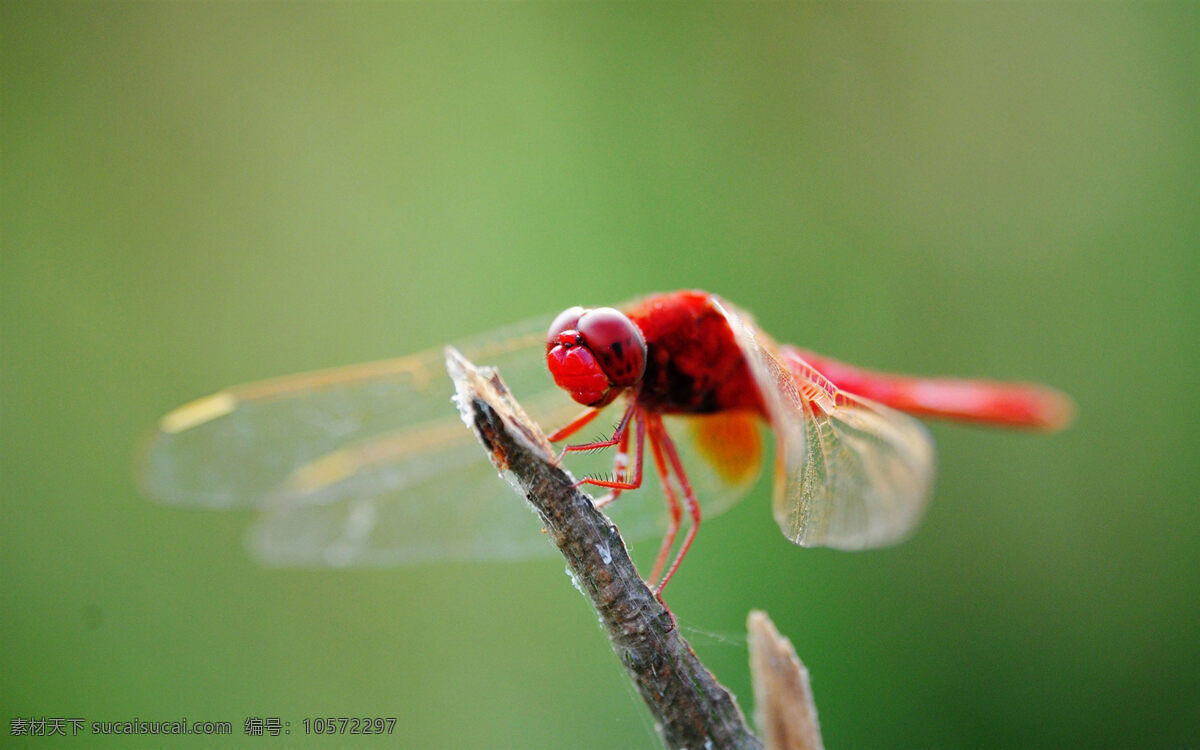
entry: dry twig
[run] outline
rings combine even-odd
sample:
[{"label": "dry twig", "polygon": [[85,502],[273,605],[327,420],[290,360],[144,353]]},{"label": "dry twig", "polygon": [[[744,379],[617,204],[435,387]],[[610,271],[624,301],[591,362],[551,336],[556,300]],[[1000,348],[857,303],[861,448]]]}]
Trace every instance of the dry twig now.
[{"label": "dry twig", "polygon": [[[638,575],[618,531],[555,462],[554,452],[541,430],[527,416],[492,369],[477,368],[454,349],[447,349],[447,367],[456,386],[456,399],[465,422],[475,431],[496,466],[528,500],[567,562],[574,580],[596,609],[617,654],[655,718],[660,738],[668,748],[762,748],[762,742],[752,733],[733,697],[703,665],[678,631],[675,618]],[[822,746],[805,670],[787,641],[780,636],[763,613],[754,612],[749,619],[751,659],[761,725],[766,727],[770,748],[821,750]]]},{"label": "dry twig", "polygon": [[616,652],[656,720],[661,740],[669,748],[762,748],[732,696],[712,676],[679,633],[675,619],[639,576],[615,526],[595,508],[590,498],[575,488],[572,479],[554,463],[554,454],[542,432],[526,416],[491,368],[478,369],[453,349],[447,349],[447,367],[456,384],[457,400],[464,419],[475,431],[498,468],[523,492],[566,560],[577,585],[595,607]]}]

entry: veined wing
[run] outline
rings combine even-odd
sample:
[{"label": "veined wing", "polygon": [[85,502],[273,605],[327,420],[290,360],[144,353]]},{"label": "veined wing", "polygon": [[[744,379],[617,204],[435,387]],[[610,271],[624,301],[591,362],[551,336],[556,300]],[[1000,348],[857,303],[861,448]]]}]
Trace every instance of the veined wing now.
[{"label": "veined wing", "polygon": [[[263,511],[248,540],[255,554],[270,564],[339,566],[364,565],[380,566],[444,560],[515,559],[552,553],[554,546],[537,531],[536,521],[496,472],[449,400],[454,388],[445,373],[442,348],[406,357],[234,387],[183,406],[164,417],[142,456],[141,476],[146,493],[165,502],[221,509],[254,508]],[[472,360],[497,367],[506,384],[532,418],[547,429],[563,424],[581,408],[551,382],[544,361],[546,318],[456,344]],[[699,455],[693,479],[709,516],[723,511],[746,492],[757,476],[757,453],[723,457],[713,444],[724,434],[746,435],[736,419],[668,419],[682,453]],[[628,493],[607,509],[628,540],[657,536],[665,526],[665,505],[648,456],[643,491]],[[612,471],[612,451],[589,456],[569,455],[566,466],[577,476]],[[603,431],[620,417],[615,408],[597,423]]]},{"label": "veined wing", "polygon": [[[298,470],[272,495],[268,507],[251,532],[250,546],[259,557],[270,564],[318,566],[390,566],[450,560],[515,560],[553,554],[553,544],[538,531],[537,520],[494,469],[468,429],[453,413],[447,436],[461,432],[467,439],[451,444],[426,437],[421,448],[385,437],[323,457]],[[740,426],[715,418],[669,420],[681,452],[689,462],[689,472],[708,518],[724,511],[745,494],[758,475],[754,454],[724,463],[712,454],[712,439]],[[605,509],[627,542],[660,537],[666,526],[666,505],[648,454],[642,489],[626,493]],[[570,404],[551,408],[543,396],[559,397],[558,389],[521,402],[526,411],[541,424],[564,424],[578,407]],[[574,476],[612,473],[613,450],[588,455],[568,454],[565,464]],[[612,408],[599,418],[607,430],[621,416],[618,408]]]},{"label": "veined wing", "polygon": [[[273,491],[300,468],[326,454],[351,458],[355,449],[386,437],[390,450],[403,455],[405,445],[422,446],[428,454],[471,443],[470,433],[445,429],[455,422],[441,348],[400,358],[290,376],[233,387],[181,406],[163,417],[142,454],[139,468],[143,489],[151,496],[167,503],[224,509],[264,507]],[[461,343],[468,355],[503,366],[516,394],[544,391],[551,385],[548,375],[537,373],[547,322],[538,319]],[[324,467],[331,471],[336,458],[331,457]]]},{"label": "veined wing", "polygon": [[722,306],[754,374],[770,416],[777,443],[774,515],[787,539],[801,545],[855,549],[885,545],[901,540],[916,526],[931,495],[936,455],[931,437],[918,421],[901,413],[840,390],[791,350],[780,350],[745,313],[723,301]]}]

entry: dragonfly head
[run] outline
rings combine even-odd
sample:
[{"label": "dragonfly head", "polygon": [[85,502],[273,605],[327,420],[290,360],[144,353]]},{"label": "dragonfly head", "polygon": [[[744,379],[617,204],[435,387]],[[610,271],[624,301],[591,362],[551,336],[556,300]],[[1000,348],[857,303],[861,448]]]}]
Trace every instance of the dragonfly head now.
[{"label": "dragonfly head", "polygon": [[547,337],[547,364],[556,384],[568,392],[575,401],[587,406],[600,407],[612,402],[622,390],[636,386],[644,375],[646,360],[646,343],[642,333],[629,317],[615,309],[606,307],[589,309],[576,306],[564,311],[551,324]]}]

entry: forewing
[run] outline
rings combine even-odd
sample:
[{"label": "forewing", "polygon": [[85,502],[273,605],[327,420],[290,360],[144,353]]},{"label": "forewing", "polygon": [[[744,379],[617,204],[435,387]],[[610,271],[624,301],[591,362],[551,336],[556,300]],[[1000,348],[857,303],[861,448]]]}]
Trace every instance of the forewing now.
[{"label": "forewing", "polygon": [[[139,471],[143,487],[149,495],[167,503],[215,508],[263,508],[270,494],[298,469],[325,455],[388,438],[393,446],[420,442],[425,434],[439,435],[433,453],[467,445],[471,436],[466,431],[450,432],[445,428],[455,421],[441,348],[401,358],[291,376],[233,387],[185,405],[164,416],[142,452]],[[502,365],[515,393],[547,390],[551,385],[540,354],[547,321],[538,320],[504,329],[491,335],[462,342],[462,350],[472,357]]]},{"label": "forewing", "polygon": [[724,301],[720,302],[750,366],[770,416],[777,443],[774,515],[786,537],[799,545],[855,549],[885,545],[901,540],[916,526],[930,498],[936,458],[931,437],[919,422],[901,413],[840,391],[792,352],[783,352],[758,329],[748,315]]}]

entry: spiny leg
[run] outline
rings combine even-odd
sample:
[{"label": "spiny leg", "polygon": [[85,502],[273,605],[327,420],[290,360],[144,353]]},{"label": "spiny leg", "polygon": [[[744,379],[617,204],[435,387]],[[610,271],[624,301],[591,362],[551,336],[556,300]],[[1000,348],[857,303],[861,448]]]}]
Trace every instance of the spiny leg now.
[{"label": "spiny leg", "polygon": [[[558,457],[556,463],[560,463],[567,453],[601,449],[618,444],[618,454],[614,463],[614,477],[619,477],[623,462],[627,460],[628,425],[633,415],[633,405],[631,404],[609,440],[580,444],[566,445]],[[588,409],[563,427],[547,437],[550,442],[558,442],[577,432],[592,421],[601,413],[602,409]],[[619,488],[609,495],[597,500],[597,508],[615,499],[623,488]]]},{"label": "spiny leg", "polygon": [[[559,460],[569,452],[575,452],[597,450],[618,445],[622,437],[627,430],[636,409],[636,404],[631,403],[620,420],[611,438],[597,442],[569,445],[565,446]],[[576,419],[569,427],[573,427],[573,433],[593,419],[601,410],[597,410],[590,414],[586,414]],[[555,433],[556,436],[563,431],[561,430]]]},{"label": "spiny leg", "polygon": [[[614,477],[619,479],[628,476],[629,465],[628,458],[628,452],[630,433],[627,429],[622,436],[614,460]],[[596,508],[602,508],[616,500],[622,493],[623,489],[614,489],[601,497],[596,499],[594,504]],[[640,420],[640,416],[635,415],[634,419],[638,420],[638,428],[644,435],[644,426]],[[640,466],[641,460],[641,447],[639,442],[639,455],[636,460]]]},{"label": "spiny leg", "polygon": [[684,496],[684,503],[691,517],[692,523],[675,558],[663,578],[656,586],[655,593],[660,594],[675,572],[686,555],[697,533],[701,520],[701,511],[675,446],[665,429],[659,416],[655,414],[650,416],[651,422],[650,427],[652,440],[661,446],[679,483]]},{"label": "spiny leg", "polygon": [[[632,480],[620,475],[628,472],[617,472],[612,480],[608,480],[586,477],[578,481],[576,485],[588,484],[620,491],[640,488],[642,482],[644,447],[646,424],[644,412],[632,403],[628,408],[612,440],[581,447],[568,446],[568,450],[574,449],[581,450],[605,447],[627,443],[628,427],[631,421],[635,424],[636,448],[634,466],[634,476]],[[618,451],[617,461],[613,465],[617,470],[624,451]],[[602,498],[604,504],[611,502],[614,498]]]},{"label": "spiny leg", "polygon": [[669,512],[668,526],[655,561],[649,580],[654,581],[658,579],[665,563],[667,556],[674,544],[682,516],[682,508],[671,482],[670,471],[663,455],[654,425],[651,424],[650,445],[655,464],[663,489]]},{"label": "spiny leg", "polygon": [[596,418],[601,413],[601,409],[589,409],[547,437],[550,442],[557,442],[562,440],[577,432]]}]

